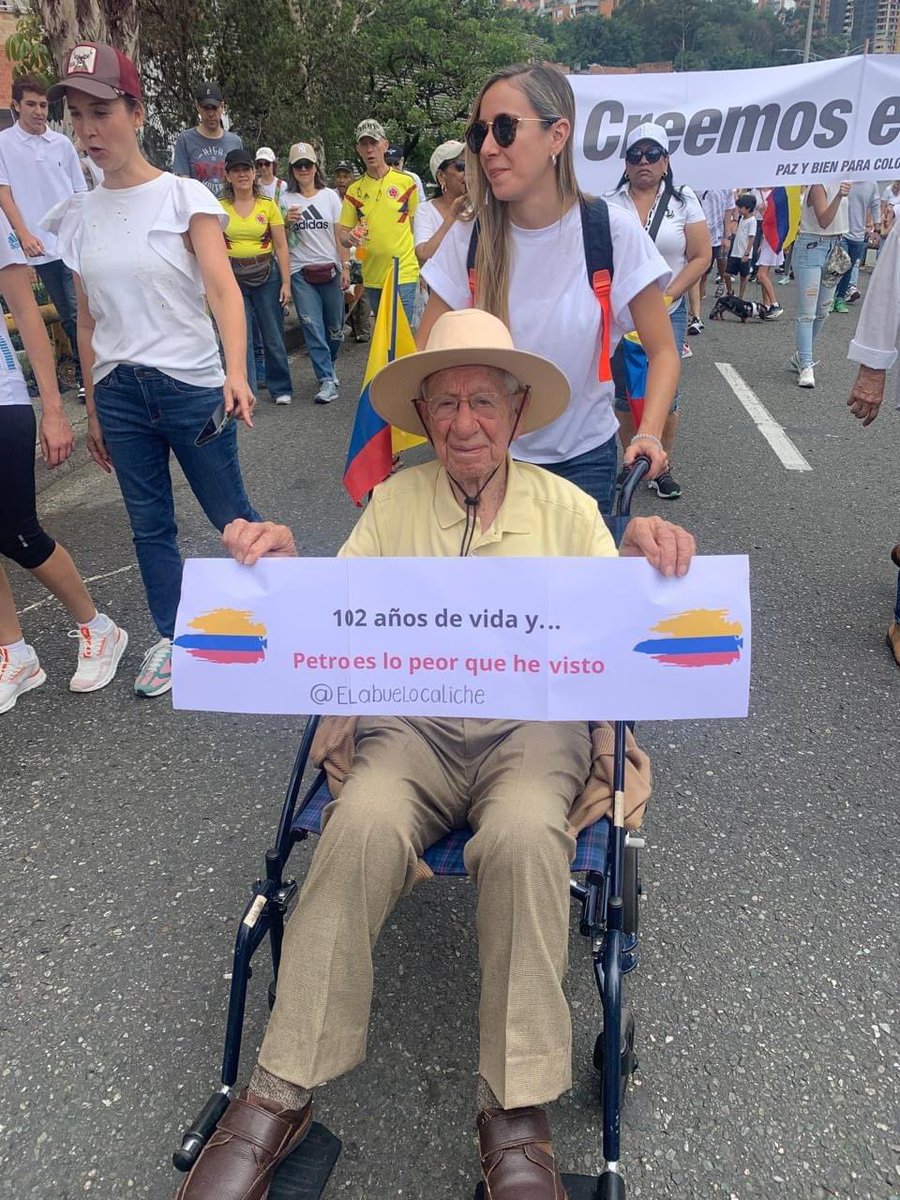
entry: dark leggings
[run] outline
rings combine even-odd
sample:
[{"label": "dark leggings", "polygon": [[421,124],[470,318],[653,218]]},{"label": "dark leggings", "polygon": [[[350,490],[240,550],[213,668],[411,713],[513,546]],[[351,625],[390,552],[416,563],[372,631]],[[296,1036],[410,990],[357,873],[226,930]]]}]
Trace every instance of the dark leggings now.
[{"label": "dark leggings", "polygon": [[30,404],[0,405],[0,524],[0,553],[27,569],[33,570],[44,564],[54,551],[56,544],[42,528],[37,518],[34,469],[36,422],[34,411]]}]

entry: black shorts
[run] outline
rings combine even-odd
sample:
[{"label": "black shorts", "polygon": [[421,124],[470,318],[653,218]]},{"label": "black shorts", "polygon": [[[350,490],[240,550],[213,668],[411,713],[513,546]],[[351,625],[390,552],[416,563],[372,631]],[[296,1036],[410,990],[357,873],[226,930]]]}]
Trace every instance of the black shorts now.
[{"label": "black shorts", "polygon": [[729,256],[727,263],[727,273],[731,276],[738,276],[749,277],[751,270],[751,263],[735,256]]}]

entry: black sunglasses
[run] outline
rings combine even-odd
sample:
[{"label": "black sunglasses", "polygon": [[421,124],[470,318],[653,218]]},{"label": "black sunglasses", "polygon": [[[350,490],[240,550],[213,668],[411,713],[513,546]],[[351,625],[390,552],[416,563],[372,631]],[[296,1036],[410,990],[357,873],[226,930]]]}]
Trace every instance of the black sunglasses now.
[{"label": "black sunglasses", "polygon": [[627,162],[632,165],[638,165],[644,158],[649,163],[654,164],[660,161],[663,157],[667,156],[667,151],[656,145],[643,149],[637,147],[633,147],[627,151],[625,157]]},{"label": "black sunglasses", "polygon": [[519,123],[524,121],[541,123],[548,127],[562,118],[557,116],[546,118],[524,118],[504,113],[500,113],[490,122],[479,120],[473,121],[466,130],[465,137],[469,149],[476,154],[480,153],[488,133],[492,132],[495,142],[502,148],[508,148],[515,140]]},{"label": "black sunglasses", "polygon": [[441,169],[445,171],[450,169],[454,169],[460,173],[464,173],[466,168],[465,161],[463,160],[449,160],[442,165]]},{"label": "black sunglasses", "polygon": [[291,164],[294,167],[300,169],[309,169],[315,166],[313,162],[306,160],[299,160]]}]

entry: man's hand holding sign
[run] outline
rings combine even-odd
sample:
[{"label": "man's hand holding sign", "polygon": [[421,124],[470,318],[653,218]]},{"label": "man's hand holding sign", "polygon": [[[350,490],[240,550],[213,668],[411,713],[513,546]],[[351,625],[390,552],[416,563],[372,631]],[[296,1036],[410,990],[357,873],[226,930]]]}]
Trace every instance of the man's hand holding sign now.
[{"label": "man's hand holding sign", "polygon": [[[569,814],[591,775],[593,747],[587,718],[538,720],[454,715],[474,711],[494,689],[510,703],[545,705],[580,688],[588,708],[606,679],[606,663],[595,647],[596,632],[636,671],[705,666],[739,673],[745,687],[732,712],[746,709],[745,602],[734,620],[695,603],[708,559],[689,572],[696,545],[689,533],[659,518],[634,518],[622,541],[621,554],[652,564],[598,564],[617,553],[593,499],[559,476],[508,457],[512,438],[548,424],[566,408],[570,391],[564,375],[547,360],[514,349],[505,325],[482,311],[448,312],[435,323],[425,351],[390,363],[371,383],[371,405],[389,425],[430,438],[437,460],[402,471],[379,486],[339,554],[339,560],[259,561],[297,555],[293,535],[284,525],[232,523],[223,538],[230,555],[253,572],[219,563],[233,608],[206,615],[232,622],[226,635],[185,633],[176,639],[182,671],[218,671],[219,688],[247,689],[265,654],[299,693],[341,696],[323,680],[328,671],[348,672],[349,714],[359,713],[349,773],[334,800],[284,942],[277,997],[249,1089],[237,1103],[252,1109],[253,1145],[272,1148],[264,1159],[250,1153],[236,1125],[208,1143],[180,1193],[180,1200],[234,1200],[247,1194],[292,1151],[311,1120],[312,1090],[363,1060],[372,991],[372,945],[399,896],[413,887],[419,855],[446,832],[470,824],[464,864],[478,888],[478,936],[483,964],[477,1106],[482,1164],[493,1194],[555,1200],[565,1194],[541,1107],[571,1086],[571,1026],[563,985],[568,937],[569,866],[576,846]],[[290,593],[292,654],[277,646],[265,601],[306,563],[319,584],[307,597]],[[398,705],[352,704],[352,691],[375,674]],[[183,601],[194,614],[200,599],[188,573]],[[649,603],[656,620],[649,628],[638,603]],[[709,672],[684,670],[684,688]],[[409,706],[408,693],[425,692],[424,707]],[[201,627],[186,611],[178,630]]]}]

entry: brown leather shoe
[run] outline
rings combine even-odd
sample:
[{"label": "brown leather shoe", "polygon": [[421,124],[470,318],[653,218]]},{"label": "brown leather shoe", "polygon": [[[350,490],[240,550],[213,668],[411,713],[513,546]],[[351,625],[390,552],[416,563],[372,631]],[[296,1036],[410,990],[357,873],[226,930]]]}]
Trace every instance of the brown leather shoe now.
[{"label": "brown leather shoe", "polygon": [[887,630],[886,641],[892,652],[895,661],[900,667],[900,622],[891,622]]},{"label": "brown leather shoe", "polygon": [[897,568],[900,569],[900,542],[891,550],[891,557],[892,561]]},{"label": "brown leather shoe", "polygon": [[276,1169],[305,1138],[312,1120],[312,1101],[299,1110],[285,1109],[245,1089],[229,1106],[192,1169],[180,1187],[175,1200],[265,1200]]},{"label": "brown leather shoe", "polygon": [[546,1113],[537,1106],[510,1110],[490,1109],[482,1111],[477,1118],[482,1166],[485,1182],[486,1200],[566,1200],[566,1194],[555,1160]]}]

